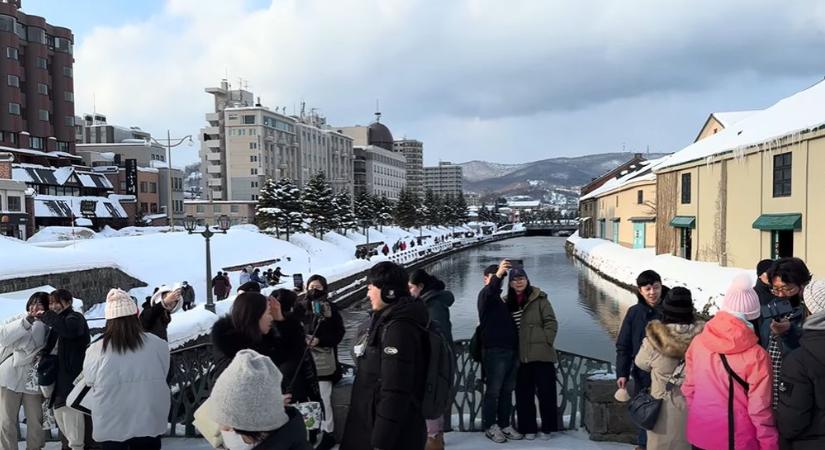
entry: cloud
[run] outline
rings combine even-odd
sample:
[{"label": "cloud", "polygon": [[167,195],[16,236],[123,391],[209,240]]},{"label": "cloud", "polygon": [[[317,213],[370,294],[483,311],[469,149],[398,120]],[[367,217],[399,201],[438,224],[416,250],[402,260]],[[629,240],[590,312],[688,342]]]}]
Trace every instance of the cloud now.
[{"label": "cloud", "polygon": [[140,126],[157,134],[169,127],[177,133],[197,133],[213,103],[203,88],[216,85],[227,75],[236,87],[241,76],[265,105],[294,107],[302,99],[319,108],[333,124],[369,123],[376,99],[380,99],[386,122],[396,134],[424,140],[426,160],[476,158],[510,162],[556,155],[620,149],[621,144],[676,150],[692,138],[704,118],[713,108],[764,107],[821,77],[825,63],[816,56],[825,53],[825,5],[815,2],[787,2],[756,0],[669,2],[646,0],[623,2],[584,0],[580,1],[406,0],[275,0],[261,8],[256,3],[196,0],[169,0],[159,12],[144,20],[119,27],[97,26],[77,44],[75,77],[78,112],[92,109],[91,101],[115,123]]}]

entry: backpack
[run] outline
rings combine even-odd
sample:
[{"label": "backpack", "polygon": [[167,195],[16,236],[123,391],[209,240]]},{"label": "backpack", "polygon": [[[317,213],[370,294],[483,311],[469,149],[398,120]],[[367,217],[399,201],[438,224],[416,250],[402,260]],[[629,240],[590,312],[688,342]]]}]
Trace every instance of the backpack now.
[{"label": "backpack", "polygon": [[[420,406],[425,419],[436,419],[443,416],[454,400],[454,382],[456,375],[457,365],[451,343],[446,340],[435,322],[429,321],[426,327],[411,321],[406,321],[413,324],[426,333],[429,350],[429,355],[425,377],[425,387],[423,397],[420,402]],[[386,331],[393,322],[404,319],[396,319],[388,323],[384,328],[384,332],[382,336],[383,343]]]}]

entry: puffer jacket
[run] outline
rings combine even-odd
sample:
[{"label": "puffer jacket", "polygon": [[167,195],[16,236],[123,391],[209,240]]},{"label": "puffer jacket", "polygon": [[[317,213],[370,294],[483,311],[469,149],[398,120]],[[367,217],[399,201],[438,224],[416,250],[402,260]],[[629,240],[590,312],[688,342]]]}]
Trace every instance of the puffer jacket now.
[{"label": "puffer jacket", "polygon": [[747,392],[734,379],[733,383],[734,399],[733,413],[734,423],[734,442],[736,450],[776,450],[778,446],[778,434],[771,409],[772,393],[771,365],[767,352],[759,346],[757,336],[744,320],[720,310],[706,325],[703,331],[692,342],[686,354],[685,380],[681,388],[688,405],[687,428],[687,439],[694,446],[709,450],[727,450],[729,441],[728,416],[729,376],[719,355],[725,354],[732,370],[750,386]]},{"label": "puffer jacket", "polygon": [[0,386],[17,393],[38,394],[38,391],[32,391],[26,388],[27,379],[31,371],[37,355],[46,343],[47,328],[41,321],[29,322],[24,315],[0,326],[0,348],[2,348],[2,356],[0,356]]},{"label": "puffer jacket", "polygon": [[[651,395],[655,398],[663,400],[658,419],[653,429],[647,432],[648,439],[646,449],[651,450],[690,450],[691,446],[685,437],[685,423],[687,412],[685,401],[680,388],[684,373],[677,370],[693,338],[701,332],[704,326],[703,322],[692,324],[664,324],[657,319],[649,323],[646,328],[646,336],[635,359],[635,365],[642,370],[651,374]],[[667,384],[672,380],[674,386],[668,390]]]},{"label": "puffer jacket", "polygon": [[453,343],[452,326],[450,318],[450,307],[454,304],[455,300],[453,293],[445,289],[444,282],[438,281],[439,285],[435,288],[425,292],[421,295],[421,299],[427,307],[431,321],[437,324],[440,331],[448,342]]},{"label": "puffer jacket", "polygon": [[522,363],[537,362],[550,362],[554,363],[558,361],[554,343],[558,328],[558,323],[552,306],[546,293],[535,286],[531,286],[527,299],[522,308],[522,314],[518,331],[519,341],[519,358]]}]

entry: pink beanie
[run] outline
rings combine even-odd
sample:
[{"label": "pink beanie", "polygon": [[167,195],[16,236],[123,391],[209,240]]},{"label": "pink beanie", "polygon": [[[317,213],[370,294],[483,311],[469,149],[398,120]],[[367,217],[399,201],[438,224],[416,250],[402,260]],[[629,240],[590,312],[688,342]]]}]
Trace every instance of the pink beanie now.
[{"label": "pink beanie", "polygon": [[747,320],[756,320],[761,314],[759,297],[753,288],[753,283],[748,275],[743,274],[734,278],[724,297],[721,310],[732,313],[744,315]]}]

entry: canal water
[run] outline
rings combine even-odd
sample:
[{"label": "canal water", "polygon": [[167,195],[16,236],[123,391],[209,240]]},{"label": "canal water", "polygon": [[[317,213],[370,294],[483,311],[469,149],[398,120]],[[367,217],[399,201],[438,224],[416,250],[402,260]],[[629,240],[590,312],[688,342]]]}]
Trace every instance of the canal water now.
[{"label": "canal water", "polygon": [[[455,294],[456,301],[451,310],[454,339],[469,339],[478,323],[477,296],[483,285],[482,272],[487,265],[496,264],[504,258],[521,259],[532,285],[540,288],[548,294],[559,323],[559,330],[556,340],[556,349],[613,362],[615,355],[615,338],[627,309],[637,301],[633,294],[601,278],[598,274],[567,255],[564,248],[565,238],[555,237],[522,237],[487,244],[458,253],[429,265],[424,269],[446,282],[447,288]],[[366,304],[361,302],[344,312],[345,319],[350,325],[367,318]],[[352,337],[349,332],[346,341],[339,350],[343,360]]]}]

